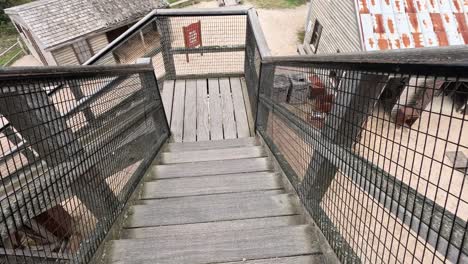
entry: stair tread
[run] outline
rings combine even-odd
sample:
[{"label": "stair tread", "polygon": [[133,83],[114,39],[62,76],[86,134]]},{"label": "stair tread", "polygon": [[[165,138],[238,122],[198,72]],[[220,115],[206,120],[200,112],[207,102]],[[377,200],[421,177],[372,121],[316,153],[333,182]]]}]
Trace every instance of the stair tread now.
[{"label": "stair tread", "polygon": [[229,262],[219,263],[222,264],[318,264],[327,263],[324,258],[325,257],[321,254],[317,254],[313,255],[299,256],[286,257],[274,258],[258,260],[250,260],[234,262]]},{"label": "stair tread", "polygon": [[166,226],[124,229],[122,236],[123,239],[136,238],[143,238],[156,237],[160,239],[165,236],[178,236],[190,233],[195,234],[210,233],[231,230],[247,230],[283,226],[305,224],[301,215],[292,215],[290,216],[283,216],[259,218],[235,220],[189,224]]},{"label": "stair tread", "polygon": [[201,195],[227,193],[244,192],[262,190],[282,189],[281,178],[277,174],[270,172],[256,172],[252,173],[232,174],[210,176],[192,177],[158,180],[145,183],[142,199],[154,199],[175,197]]},{"label": "stair tread", "polygon": [[219,161],[207,161],[190,163],[186,163],[162,165],[154,165],[151,169],[153,173],[153,179],[175,178],[180,177],[203,176],[225,174],[230,174],[252,172],[259,172],[272,170],[271,164],[268,158],[251,158],[249,159],[221,160]]},{"label": "stair tread", "polygon": [[267,155],[263,148],[259,146],[248,146],[250,147],[227,148],[213,149],[192,151],[174,152],[166,152],[161,154],[160,163],[163,164],[167,164],[184,163],[191,162],[212,161],[219,160],[242,159],[251,158],[266,157]]},{"label": "stair tread", "polygon": [[132,214],[129,217],[126,227],[146,227],[166,225],[174,225],[242,219],[278,216],[294,215],[299,212],[291,203],[289,194],[279,194],[276,192],[261,192],[257,193],[242,193],[218,195],[197,196],[156,200],[145,200],[145,204],[133,206]]},{"label": "stair tread", "polygon": [[219,149],[244,147],[255,146],[259,146],[258,140],[254,137],[250,137],[248,138],[228,139],[224,140],[202,141],[195,142],[173,143],[169,143],[163,151],[167,152],[195,151],[213,149]]},{"label": "stair tread", "polygon": [[132,239],[117,240],[112,242],[110,253],[110,260],[114,262],[151,263],[188,263],[192,264],[203,263],[214,263],[234,261],[241,261],[245,259],[260,259],[280,257],[295,255],[320,254],[321,250],[313,227],[306,225],[288,226],[249,230],[230,230],[200,235],[189,233],[182,237],[177,236],[165,238],[163,243],[155,243],[154,238]]}]

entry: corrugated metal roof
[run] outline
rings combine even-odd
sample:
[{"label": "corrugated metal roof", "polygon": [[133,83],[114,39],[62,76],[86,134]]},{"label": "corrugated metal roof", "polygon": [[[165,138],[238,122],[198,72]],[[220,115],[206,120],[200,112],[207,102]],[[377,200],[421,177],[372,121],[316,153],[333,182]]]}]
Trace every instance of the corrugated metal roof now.
[{"label": "corrugated metal roof", "polygon": [[381,50],[429,47],[438,46],[461,45],[468,44],[468,0],[356,0],[358,3],[358,15],[360,19],[362,31],[362,37],[366,51]]}]

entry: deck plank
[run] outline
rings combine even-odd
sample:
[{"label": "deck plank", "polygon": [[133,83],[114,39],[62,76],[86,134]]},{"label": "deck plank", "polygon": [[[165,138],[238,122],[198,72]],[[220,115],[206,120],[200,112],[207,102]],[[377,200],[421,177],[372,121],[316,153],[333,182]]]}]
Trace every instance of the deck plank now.
[{"label": "deck plank", "polygon": [[297,256],[290,257],[272,258],[268,259],[245,261],[233,262],[229,262],[219,263],[222,264],[319,264],[330,263],[325,260],[323,254],[311,254],[313,255]]},{"label": "deck plank", "polygon": [[244,138],[225,140],[201,141],[189,143],[171,143],[167,145],[164,151],[167,152],[174,152],[193,151],[213,149],[221,149],[242,147],[257,146],[260,145],[255,137],[251,137],[249,138]]},{"label": "deck plank", "polygon": [[187,163],[164,165],[156,165],[151,168],[155,179],[186,177],[207,176],[211,175],[230,174],[265,171],[273,170],[273,168],[268,158],[255,158],[251,159],[226,160],[216,161],[212,161],[192,163]]},{"label": "deck plank", "polygon": [[224,139],[223,131],[222,114],[222,103],[220,95],[219,86],[219,79],[208,79],[209,98],[210,108],[210,128],[211,140],[220,140]]},{"label": "deck plank", "polygon": [[252,111],[252,107],[251,102],[249,96],[247,85],[244,78],[241,78],[241,84],[243,97],[245,104],[246,113],[251,135],[255,135],[255,125],[254,114]]},{"label": "deck plank", "polygon": [[244,101],[243,93],[241,84],[241,80],[238,78],[230,78],[230,82],[231,86],[235,117],[238,136],[240,138],[250,137],[250,131],[248,122],[247,117],[246,109],[246,105]]},{"label": "deck plank", "polygon": [[176,142],[182,142],[183,138],[184,117],[185,97],[186,84],[185,80],[176,80],[175,83],[174,99],[173,106],[173,111],[171,125],[171,130],[173,134],[173,137]]},{"label": "deck plank", "polygon": [[262,190],[273,190],[282,188],[282,184],[278,175],[270,172],[260,172],[256,173],[233,174],[201,177],[179,178],[153,181],[145,183],[142,199],[155,199],[175,197],[202,195],[255,191]]},{"label": "deck plank", "polygon": [[304,224],[303,216],[297,215],[293,215],[289,216],[283,216],[248,219],[202,223],[178,225],[154,227],[124,229],[122,235],[122,239],[137,238],[141,238],[158,237],[178,235],[192,233],[192,234],[203,233],[209,233],[232,230],[247,230],[270,227],[275,227],[293,225],[299,225]]},{"label": "deck plank", "polygon": [[220,78],[219,81],[220,92],[222,101],[222,108],[223,130],[225,139],[232,139],[237,138],[237,131],[235,119],[234,114],[234,109],[232,96],[231,91],[230,82],[228,78]]},{"label": "deck plank", "polygon": [[186,80],[185,102],[184,117],[184,133],[183,142],[197,142],[197,80]]},{"label": "deck plank", "polygon": [[315,254],[320,253],[320,248],[317,242],[313,240],[312,228],[308,226],[302,225],[249,230],[240,230],[211,233],[202,235],[196,234],[188,234],[181,236],[170,236],[164,239],[164,243],[155,243],[153,238],[114,241],[112,246],[111,255],[111,261],[123,261],[120,263],[177,263],[182,264],[215,263],[233,261],[241,261],[245,259],[261,259],[295,255]]},{"label": "deck plank", "polygon": [[166,116],[169,124],[171,124],[172,109],[174,92],[174,80],[166,80],[163,85],[162,98],[163,104],[165,111]]},{"label": "deck plank", "polygon": [[221,160],[242,159],[251,158],[266,157],[267,155],[262,146],[255,146],[253,147],[234,148],[222,149],[203,150],[197,151],[179,152],[173,153],[169,152],[165,152],[161,154],[161,164],[169,164],[180,163],[193,162],[208,161]]},{"label": "deck plank", "polygon": [[209,109],[207,79],[201,79],[196,82],[197,88],[197,141],[206,141],[210,140],[210,136],[209,113]]},{"label": "deck plank", "polygon": [[195,196],[154,200],[145,200],[145,204],[133,206],[133,212],[129,217],[126,227],[146,227],[168,225],[175,225],[208,222],[243,219],[265,217],[293,215],[298,214],[297,209],[290,203],[291,195],[287,194],[273,194],[273,192],[252,192],[250,193],[241,193],[199,196]]}]

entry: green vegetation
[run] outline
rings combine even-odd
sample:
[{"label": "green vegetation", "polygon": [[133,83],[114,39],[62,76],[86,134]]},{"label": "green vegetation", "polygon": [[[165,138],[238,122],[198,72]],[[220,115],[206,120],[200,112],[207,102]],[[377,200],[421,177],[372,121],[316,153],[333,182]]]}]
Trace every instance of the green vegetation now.
[{"label": "green vegetation", "polygon": [[296,32],[297,36],[298,43],[302,43],[301,44],[304,42],[305,34],[305,30],[303,29],[298,29],[297,34]]},{"label": "green vegetation", "polygon": [[[4,9],[15,6],[27,3],[33,0],[0,0],[0,37],[1,35],[0,42],[0,53],[12,46],[16,42],[18,37],[18,33],[6,14],[4,13]],[[6,54],[0,58],[0,66],[7,62],[20,50],[14,49]],[[19,47],[16,48],[20,49]]]},{"label": "green vegetation", "polygon": [[260,8],[271,9],[292,8],[306,4],[307,0],[249,0],[247,1],[255,5],[256,7]]},{"label": "green vegetation", "polygon": [[19,58],[22,52],[21,48],[17,45],[16,47],[12,49],[2,56],[0,56],[0,67],[7,66],[11,65],[15,60]]}]

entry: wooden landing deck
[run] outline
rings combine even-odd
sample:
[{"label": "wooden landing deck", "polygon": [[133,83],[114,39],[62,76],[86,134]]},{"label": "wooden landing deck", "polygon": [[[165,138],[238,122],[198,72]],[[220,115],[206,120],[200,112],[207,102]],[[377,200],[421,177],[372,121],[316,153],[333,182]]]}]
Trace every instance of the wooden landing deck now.
[{"label": "wooden landing deck", "polygon": [[294,202],[294,196],[286,191],[280,174],[274,170],[266,151],[255,138],[244,138],[218,141],[187,143],[170,143],[163,151],[147,177],[140,197],[131,208],[120,238],[109,243],[106,252],[106,263],[156,263],[199,264],[204,263],[283,264],[330,263],[323,253],[316,227],[308,222]]},{"label": "wooden landing deck", "polygon": [[243,87],[245,84],[242,78],[238,77],[234,78],[220,78],[189,80],[169,80],[165,81],[162,91],[162,96],[167,118],[170,124],[174,142],[190,142],[242,138],[251,137],[251,128],[248,121],[248,114],[244,98]]}]

